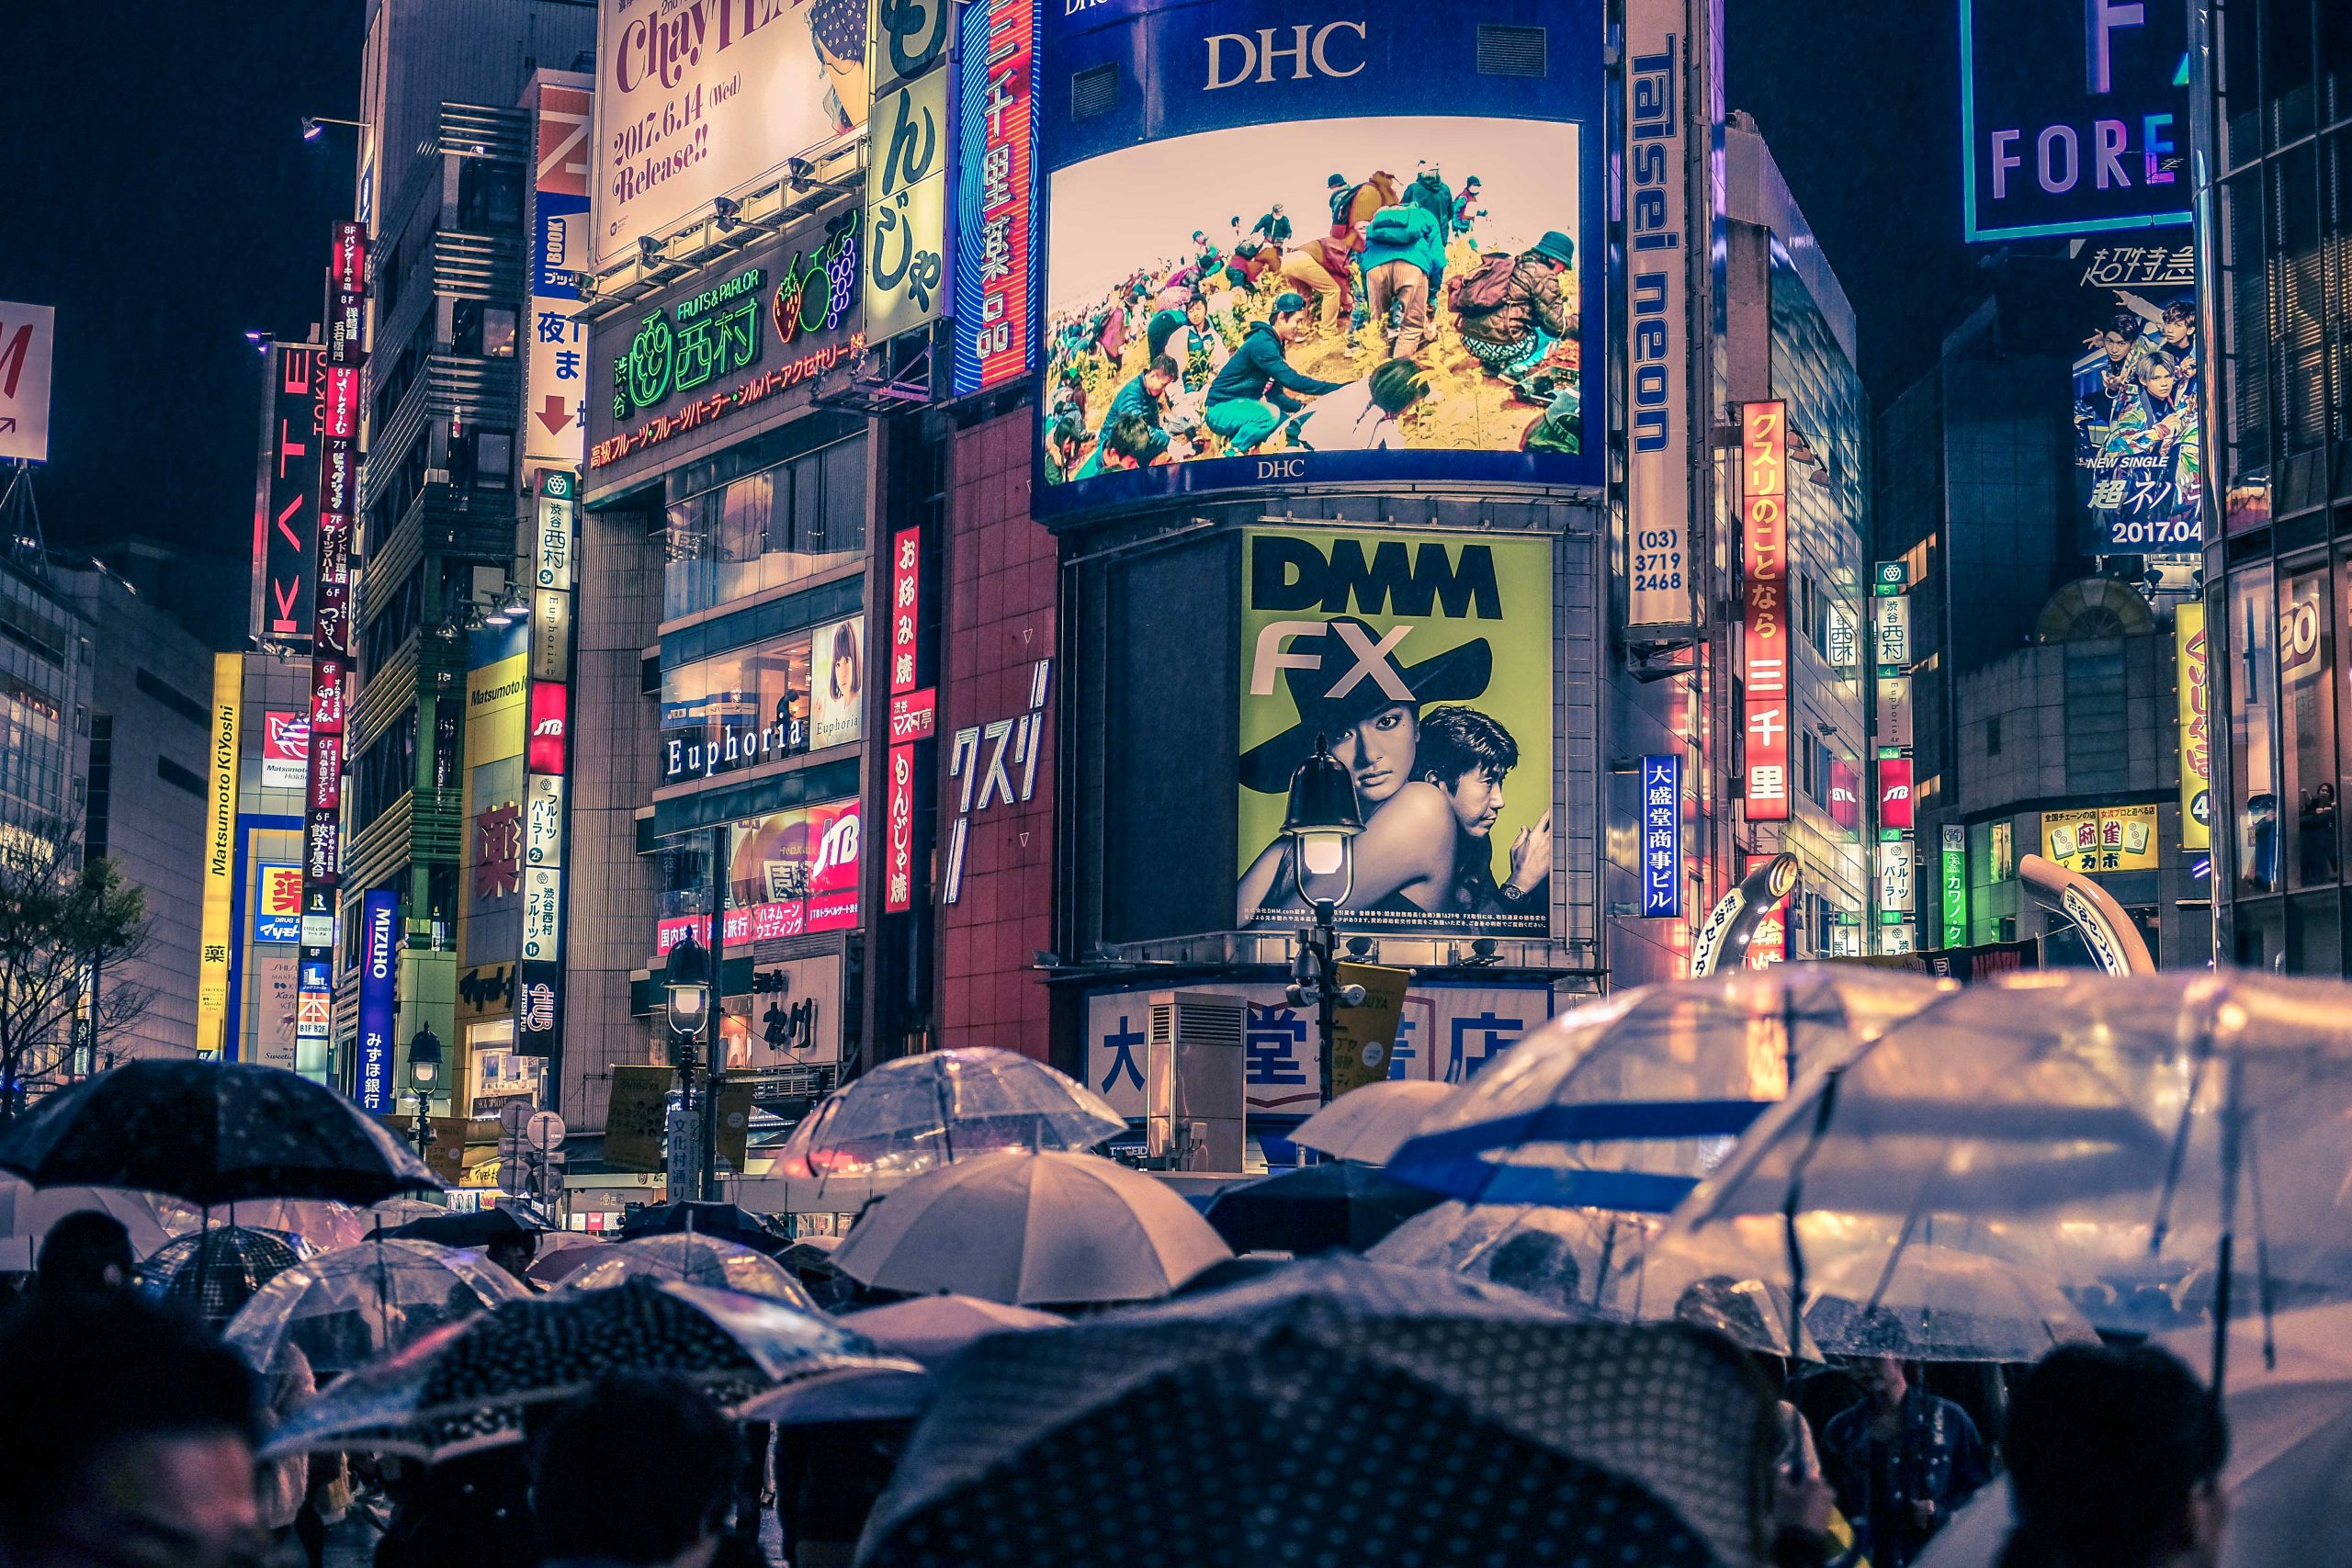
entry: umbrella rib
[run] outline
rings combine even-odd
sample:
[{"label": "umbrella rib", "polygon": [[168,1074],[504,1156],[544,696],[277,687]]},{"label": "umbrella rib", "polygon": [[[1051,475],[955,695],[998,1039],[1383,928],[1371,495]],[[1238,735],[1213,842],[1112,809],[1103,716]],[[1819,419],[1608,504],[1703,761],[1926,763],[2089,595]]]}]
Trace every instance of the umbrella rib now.
[{"label": "umbrella rib", "polygon": [[1804,1292],[1804,1261],[1795,1223],[1806,1172],[1826,1133],[1845,1069],[1843,1066],[1826,1071],[1814,1121],[1806,1144],[1792,1162],[1789,1186],[1782,1206],[1784,1245],[1791,1269],[1791,1298],[1789,1311],[1789,1340],[1792,1348],[1802,1341],[1802,1301]]}]

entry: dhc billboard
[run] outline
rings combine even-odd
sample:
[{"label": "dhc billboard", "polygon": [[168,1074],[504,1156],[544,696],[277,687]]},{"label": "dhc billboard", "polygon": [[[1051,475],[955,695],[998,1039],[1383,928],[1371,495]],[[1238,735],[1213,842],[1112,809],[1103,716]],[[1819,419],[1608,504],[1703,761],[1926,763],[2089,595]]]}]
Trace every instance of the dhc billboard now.
[{"label": "dhc billboard", "polygon": [[1045,231],[1035,511],[1045,517],[1197,491],[1331,482],[1602,484],[1607,406],[1602,183],[1603,35],[1598,0],[1498,0],[1474,7],[1396,5],[1319,10],[1262,0],[1056,0],[1044,19],[1039,85]]}]

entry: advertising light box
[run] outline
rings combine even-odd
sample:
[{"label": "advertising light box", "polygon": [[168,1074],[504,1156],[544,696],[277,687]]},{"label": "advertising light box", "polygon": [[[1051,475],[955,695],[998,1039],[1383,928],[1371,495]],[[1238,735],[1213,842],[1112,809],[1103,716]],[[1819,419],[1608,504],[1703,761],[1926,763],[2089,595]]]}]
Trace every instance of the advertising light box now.
[{"label": "advertising light box", "polygon": [[1042,515],[1211,490],[1323,482],[1412,481],[1600,484],[1603,382],[1583,375],[1602,361],[1601,29],[1598,6],[1571,0],[1519,0],[1478,11],[1406,6],[1310,22],[1259,0],[1047,10],[1045,44],[1052,95],[1070,108],[1041,117],[1046,211],[1040,351],[1045,371],[1035,505]]}]

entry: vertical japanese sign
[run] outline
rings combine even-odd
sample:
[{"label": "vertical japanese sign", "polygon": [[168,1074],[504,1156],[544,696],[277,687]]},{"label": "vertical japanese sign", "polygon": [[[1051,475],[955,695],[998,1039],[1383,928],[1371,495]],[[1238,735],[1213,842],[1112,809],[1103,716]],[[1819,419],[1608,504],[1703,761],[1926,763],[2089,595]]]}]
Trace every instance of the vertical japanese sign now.
[{"label": "vertical japanese sign", "polygon": [[890,693],[894,697],[914,692],[917,683],[918,663],[917,651],[921,542],[920,529],[904,529],[894,534],[891,558]]},{"label": "vertical japanese sign", "polygon": [[1623,155],[1628,400],[1626,502],[1629,574],[1626,621],[1630,633],[1646,626],[1689,626],[1693,613],[1690,571],[1690,484],[1687,148],[1689,119],[1684,97],[1689,40],[1684,0],[1627,0],[1625,10],[1625,152]]},{"label": "vertical japanese sign", "polygon": [[[1795,894],[1795,876],[1791,874],[1788,891],[1770,902],[1761,914],[1745,953],[1745,966],[1759,969],[1770,964],[1786,962],[1789,956],[1787,926],[1788,912]],[[1746,873],[1751,873],[1771,865],[1780,856],[1770,853],[1753,853],[1746,858]]]},{"label": "vertical japanese sign", "polygon": [[1883,926],[1909,925],[1916,904],[1914,842],[1908,839],[1883,841],[1878,848],[1880,919]]},{"label": "vertical japanese sign", "polygon": [[1882,755],[1877,761],[1880,835],[1883,840],[1891,840],[1910,833],[1916,823],[1913,797],[1913,763],[1909,756]]},{"label": "vertical japanese sign", "polygon": [[399,894],[394,888],[368,889],[362,900],[362,947],[356,1032],[356,1097],[363,1111],[388,1115],[396,1108],[392,1074],[392,1042],[400,948]]},{"label": "vertical japanese sign", "polygon": [[908,912],[911,908],[912,840],[914,810],[914,746],[910,742],[888,748],[886,810],[885,907],[888,913]]},{"label": "vertical japanese sign", "polygon": [[1790,817],[1788,647],[1785,464],[1787,438],[1784,404],[1777,400],[1742,405],[1743,640],[1746,671],[1744,730],[1746,816],[1750,822],[1785,820]]},{"label": "vertical japanese sign", "polygon": [[227,1036],[227,1010],[231,953],[236,938],[233,924],[233,899],[237,874],[236,826],[243,658],[240,653],[215,654],[209,728],[209,777],[201,911],[197,1045],[199,1056],[220,1057]]},{"label": "vertical japanese sign", "polygon": [[1876,616],[1877,665],[1881,674],[1894,675],[1906,673],[1912,660],[1910,602],[1907,594],[1898,593],[1878,597],[1874,603]]},{"label": "vertical japanese sign", "polygon": [[1968,945],[1966,829],[1963,824],[1944,824],[1940,832],[1941,946],[1949,950]]},{"label": "vertical japanese sign", "polygon": [[1643,819],[1642,846],[1642,917],[1646,918],[1677,918],[1681,912],[1682,863],[1680,821],[1680,757],[1673,755],[1642,757],[1639,771]]},{"label": "vertical japanese sign", "polygon": [[593,97],[587,91],[542,81],[536,87],[537,131],[529,266],[530,301],[523,414],[525,472],[540,464],[574,470],[583,464],[588,378],[587,331],[571,314],[579,300],[571,276],[590,267],[588,134]]},{"label": "vertical japanese sign", "polygon": [[0,459],[46,463],[54,340],[54,307],[0,301]]},{"label": "vertical japanese sign", "polygon": [[318,345],[270,344],[267,355],[253,534],[253,577],[249,632],[257,642],[301,652],[309,644],[314,588],[312,577],[317,541],[320,394],[325,351]]},{"label": "vertical japanese sign", "polygon": [[950,154],[948,113],[950,73],[945,67],[954,6],[937,1],[874,0],[867,59],[873,86],[865,208],[868,342],[877,344],[906,332],[925,328],[941,314],[946,283],[945,251]]},{"label": "vertical japanese sign", "polygon": [[963,6],[956,51],[957,177],[954,315],[956,319],[953,391],[959,397],[985,391],[1029,374],[1032,292],[1036,271],[1035,101],[1040,10],[1036,0],[981,0]]},{"label": "vertical japanese sign", "polygon": [[[361,370],[367,357],[363,334],[345,322],[323,350],[322,392],[320,398],[316,551],[312,571],[311,744],[306,789],[300,983],[298,998],[298,1069],[311,1073],[325,1072],[333,1032],[333,976],[337,902],[343,864],[341,778],[345,758],[345,695],[354,608],[350,563],[356,504]],[[357,318],[363,321],[368,253],[364,225],[345,220],[332,227],[327,306],[332,319],[346,299],[356,299]]]},{"label": "vertical japanese sign", "polygon": [[578,472],[571,467],[547,467],[538,473],[531,559],[535,598],[528,639],[528,685],[521,848],[522,931],[514,993],[515,1051],[521,1056],[552,1057],[558,1054],[563,999],[563,916],[568,889],[566,780],[570,757],[569,690],[576,569]]},{"label": "vertical japanese sign", "polygon": [[2181,847],[2185,850],[2210,850],[2211,805],[2211,724],[2204,604],[2193,600],[2183,603],[2176,611],[2175,639],[2181,815],[2180,821]]}]

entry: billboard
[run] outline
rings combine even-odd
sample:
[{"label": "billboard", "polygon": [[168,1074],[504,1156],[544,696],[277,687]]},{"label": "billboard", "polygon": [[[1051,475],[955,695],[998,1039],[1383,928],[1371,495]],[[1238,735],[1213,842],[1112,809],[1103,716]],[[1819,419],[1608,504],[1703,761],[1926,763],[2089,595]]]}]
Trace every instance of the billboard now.
[{"label": "billboard", "polygon": [[1742,404],[1742,637],[1745,671],[1743,755],[1745,812],[1749,822],[1787,820],[1791,811],[1788,574],[1786,550],[1786,419],[1781,401]]},{"label": "billboard", "polygon": [[1240,666],[1238,927],[1303,926],[1309,919],[1282,829],[1291,777],[1323,736],[1353,778],[1365,829],[1353,841],[1353,886],[1340,912],[1349,929],[1403,933],[1544,937],[1550,931],[1553,775],[1552,558],[1549,539],[1262,528],[1245,530]]},{"label": "billboard", "polygon": [[1027,375],[1032,364],[1034,292],[1039,265],[1036,119],[1037,39],[1042,8],[1037,0],[983,0],[963,6],[956,50],[956,265],[952,273],[956,324],[952,392],[960,397],[991,389]]},{"label": "billboard", "polygon": [[210,764],[200,919],[199,983],[198,1004],[198,1053],[201,1056],[220,1057],[227,1036],[229,979],[234,937],[232,914],[237,865],[236,835],[243,656],[236,653],[215,653],[209,729]]},{"label": "billboard", "polygon": [[2192,599],[2176,608],[2175,633],[2182,849],[2205,850],[2211,846],[2211,706],[2204,604]]},{"label": "billboard", "polygon": [[[729,892],[725,931],[726,946],[739,952],[747,943],[782,940],[821,931],[853,929],[858,924],[858,885],[862,857],[862,824],[858,801],[848,799],[741,820],[728,828]],[[657,926],[656,953],[663,956],[690,930],[707,946],[709,935],[708,916],[695,915],[662,919]]]},{"label": "billboard", "polygon": [[873,36],[867,51],[874,87],[866,164],[865,224],[869,241],[866,288],[869,338],[876,344],[927,326],[941,314],[946,291],[946,219],[949,197],[951,73],[944,67],[952,8],[944,4],[919,5],[885,1],[872,6]]},{"label": "billboard", "polygon": [[362,901],[362,948],[358,990],[356,1055],[356,1094],[362,1110],[374,1114],[387,1114],[394,1109],[392,1073],[394,1009],[401,943],[398,891],[390,887],[367,890]]},{"label": "billboard", "polygon": [[1310,24],[1264,0],[1145,4],[1117,8],[1048,8],[1044,48],[1074,96],[1072,112],[1041,117],[1047,200],[1038,475],[1032,504],[1047,513],[1206,490],[1321,481],[1442,480],[1600,484],[1605,469],[1599,416],[1586,431],[1584,365],[1602,362],[1601,31],[1598,7],[1567,0],[1515,0],[1478,13],[1428,6]]},{"label": "billboard", "polygon": [[1643,817],[1641,913],[1644,918],[1674,918],[1680,914],[1682,875],[1680,780],[1681,759],[1678,754],[1641,757],[1639,771]]},{"label": "billboard", "polygon": [[1913,760],[1908,756],[1881,756],[1876,764],[1878,784],[1880,837],[1883,840],[1898,837],[1910,831],[1916,825],[1913,788]]},{"label": "billboard", "polygon": [[2188,7],[2137,0],[2089,0],[2052,5],[2050,0],[1960,0],[1965,238],[1977,242],[2189,224]]},{"label": "billboard", "polygon": [[261,943],[293,943],[301,941],[302,868],[300,863],[284,864],[263,863],[255,867],[252,939]]},{"label": "billboard", "polygon": [[786,163],[864,124],[867,116],[867,0],[747,0],[741,4],[676,6],[659,0],[600,0],[595,101],[594,265],[600,269],[632,251],[639,235],[664,235],[721,196],[741,193]]},{"label": "billboard", "polygon": [[1626,222],[1627,420],[1626,525],[1629,540],[1626,626],[1688,624],[1693,617],[1690,571],[1690,401],[1687,147],[1690,121],[1684,90],[1689,66],[1688,10],[1682,0],[1627,0],[1623,212]]},{"label": "billboard", "polygon": [[264,788],[298,790],[305,788],[311,741],[311,714],[306,710],[266,710],[261,752],[261,782]]},{"label": "billboard", "polygon": [[865,623],[862,615],[817,626],[810,633],[809,711],[809,745],[816,750],[854,742],[863,734],[866,660],[865,641]]},{"label": "billboard", "polygon": [[528,324],[526,340],[523,455],[527,468],[541,464],[574,470],[582,464],[590,380],[586,324],[571,319],[579,299],[571,276],[590,265],[588,175],[591,94],[582,88],[541,79],[526,98],[536,107],[535,178],[531,202]]},{"label": "billboard", "polygon": [[314,588],[312,573],[317,547],[320,462],[320,399],[323,390],[324,350],[321,345],[271,344],[267,352],[253,538],[254,576],[249,631],[257,641],[300,650],[309,648]]},{"label": "billboard", "polygon": [[0,301],[0,459],[31,462],[47,462],[51,386],[54,344],[54,307]]},{"label": "billboard", "polygon": [[2111,243],[2086,251],[2075,321],[2083,335],[2071,348],[2078,547],[2086,554],[2189,553],[2200,548],[2201,445],[2199,433],[2202,367],[2191,246],[2185,243],[2172,246]]},{"label": "billboard", "polygon": [[2088,874],[2155,870],[2160,863],[2157,807],[2147,805],[2071,811],[2045,811],[2042,815],[2042,855],[2047,859],[2069,870]]}]

